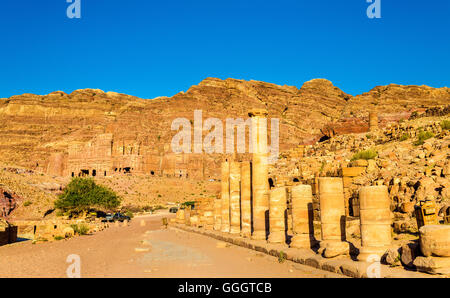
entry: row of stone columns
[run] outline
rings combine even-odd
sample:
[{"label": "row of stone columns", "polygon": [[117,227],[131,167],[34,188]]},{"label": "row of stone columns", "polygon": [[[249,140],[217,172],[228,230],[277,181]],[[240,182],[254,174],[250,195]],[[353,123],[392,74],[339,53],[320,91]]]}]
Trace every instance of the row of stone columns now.
[{"label": "row of stone columns", "polygon": [[[232,234],[239,234],[244,237],[256,240],[266,240],[270,243],[285,243],[287,227],[287,187],[277,187],[267,191],[254,177],[257,172],[255,167],[249,162],[226,162],[222,164],[223,173],[221,199],[216,202],[215,211],[215,229]],[[381,256],[391,244],[391,219],[387,186],[370,186],[361,188],[359,196],[361,215],[361,248],[358,260],[365,261],[369,257],[374,255]],[[321,230],[322,239],[319,251],[326,257],[334,257],[341,254],[349,254],[349,243],[345,242],[345,208],[342,178],[318,178],[318,190],[320,206]],[[292,228],[293,236],[289,246],[296,248],[311,248],[315,243],[313,221],[313,200],[312,189],[310,185],[297,185],[290,189],[292,200]]]},{"label": "row of stone columns", "polygon": [[[285,243],[287,228],[287,187],[277,187],[270,190],[268,177],[267,112],[263,110],[255,110],[249,113],[252,120],[251,143],[253,153],[251,162],[223,161],[222,166],[221,195],[214,203],[214,215],[208,216],[214,222],[208,222],[208,226],[212,227],[217,231],[234,234],[257,240],[266,240],[271,243]],[[349,243],[345,242],[345,221],[346,217],[343,178],[321,178],[315,183],[316,191],[319,195],[322,240],[320,244],[320,251],[326,257],[332,257],[349,252]],[[372,255],[380,255],[390,243],[390,213],[388,192],[385,186],[363,187],[360,192],[361,234],[362,247],[359,259],[363,260]],[[311,185],[298,185],[289,189],[292,199],[292,231],[293,235],[290,246],[297,248],[309,248],[315,244],[313,222],[313,198]],[[372,127],[375,122],[372,115]]]},{"label": "row of stone columns", "polygon": [[[261,172],[265,178],[267,164],[259,163],[256,158],[257,163],[229,161],[222,162],[222,192],[220,198],[215,203],[214,225],[215,229],[226,233],[239,234],[244,237],[256,240],[267,240],[271,243],[286,243],[287,211],[287,187],[279,187],[269,190],[268,179],[264,182],[256,178]],[[312,190],[310,185],[300,185],[292,188],[292,230],[294,234],[292,242],[292,247],[310,247],[313,239],[313,219]]]}]

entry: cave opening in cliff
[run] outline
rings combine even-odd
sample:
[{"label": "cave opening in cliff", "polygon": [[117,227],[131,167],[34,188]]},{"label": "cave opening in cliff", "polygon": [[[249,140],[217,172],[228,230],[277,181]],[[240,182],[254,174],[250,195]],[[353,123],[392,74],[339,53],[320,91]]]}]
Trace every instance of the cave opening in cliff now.
[{"label": "cave opening in cliff", "polygon": [[92,176],[95,177],[97,174],[96,170],[93,170],[92,172]]},{"label": "cave opening in cliff", "polygon": [[155,172],[153,171],[151,171],[151,175],[154,176],[155,174]]},{"label": "cave opening in cliff", "polygon": [[104,176],[106,177],[107,176],[107,172],[105,170],[104,172]]},{"label": "cave opening in cliff", "polygon": [[273,179],[271,178],[268,179],[269,187],[272,188],[275,186],[274,183]]},{"label": "cave opening in cliff", "polygon": [[127,167],[123,168],[125,174],[127,174],[131,173],[131,167]]},{"label": "cave opening in cliff", "polygon": [[294,183],[298,182],[296,183],[300,182],[298,178],[294,178],[293,181]]},{"label": "cave opening in cliff", "polygon": [[89,176],[89,170],[83,170],[83,168],[80,172],[79,176],[85,177],[83,176]]},{"label": "cave opening in cliff", "polygon": [[74,177],[75,175],[74,171],[73,173],[72,171],[71,176]]},{"label": "cave opening in cliff", "polygon": [[329,136],[325,135],[321,137],[318,142],[321,143],[329,140],[332,138]]}]

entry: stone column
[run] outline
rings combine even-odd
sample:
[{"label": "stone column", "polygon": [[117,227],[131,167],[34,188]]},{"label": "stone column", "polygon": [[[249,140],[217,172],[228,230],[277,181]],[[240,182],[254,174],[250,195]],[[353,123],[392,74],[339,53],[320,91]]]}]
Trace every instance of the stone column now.
[{"label": "stone column", "polygon": [[221,202],[222,200],[221,209],[221,232],[226,232],[226,233],[230,232],[230,204],[229,189],[230,191],[229,184],[229,163],[230,162],[226,161],[222,163],[222,167],[221,190]]},{"label": "stone column", "polygon": [[270,191],[269,206],[269,222],[270,232],[268,238],[268,243],[285,243],[286,239],[286,222],[285,224],[286,216],[287,205],[286,198],[286,187],[278,187],[280,188],[275,188]]},{"label": "stone column", "polygon": [[230,234],[240,234],[240,174],[241,170],[240,167],[240,163],[234,161],[230,163]]},{"label": "stone column", "polygon": [[252,215],[251,211],[252,207],[251,194],[251,162],[243,162],[241,165],[241,236],[247,238],[251,238],[251,227]]},{"label": "stone column", "polygon": [[214,201],[214,230],[216,231],[220,231],[221,227],[222,206],[220,196],[217,196]]},{"label": "stone column", "polygon": [[185,208],[185,223],[187,226],[191,226],[191,220],[192,212],[192,208],[193,207],[189,206]]},{"label": "stone column", "polygon": [[370,112],[369,115],[369,131],[372,132],[377,130],[378,128],[378,113],[376,112]]},{"label": "stone column", "polygon": [[287,212],[286,210],[287,218],[287,224],[286,231],[287,235],[293,235],[293,226],[292,207],[292,187],[290,186],[286,188],[287,192],[286,197],[287,195]]},{"label": "stone column", "polygon": [[197,212],[198,218],[198,223],[199,227],[203,227],[205,223],[204,210],[204,202],[202,198],[200,198],[196,200],[195,204],[195,208]]},{"label": "stone column", "polygon": [[345,207],[343,189],[343,182],[342,178],[319,178],[319,189],[320,211],[322,236],[322,240],[320,244],[321,250],[325,257],[329,258],[344,254],[349,252],[349,244],[343,241],[345,238]]},{"label": "stone column", "polygon": [[310,185],[299,185],[293,187],[291,191],[292,197],[292,210],[293,232],[293,236],[289,247],[300,248],[310,248],[314,244],[313,223],[313,202],[312,189]]},{"label": "stone column", "polygon": [[197,227],[199,226],[199,217],[196,211],[194,210],[192,211],[191,212],[190,218],[189,220],[190,226]]},{"label": "stone column", "polygon": [[176,223],[179,224],[185,224],[185,210],[180,208],[177,212],[176,215]]},{"label": "stone column", "polygon": [[366,261],[370,255],[378,255],[380,258],[391,245],[391,220],[390,201],[387,186],[370,186],[361,188],[359,192],[360,210],[361,240],[361,246],[360,253],[357,260]]},{"label": "stone column", "polygon": [[214,200],[208,200],[204,199],[204,214],[203,212],[204,220],[204,226],[206,230],[213,230],[214,226]]},{"label": "stone column", "polygon": [[266,240],[267,235],[269,200],[268,165],[267,123],[267,111],[259,109],[250,112],[249,115],[252,120],[251,135],[252,153],[252,166],[253,218],[253,228],[252,239],[257,240]]}]

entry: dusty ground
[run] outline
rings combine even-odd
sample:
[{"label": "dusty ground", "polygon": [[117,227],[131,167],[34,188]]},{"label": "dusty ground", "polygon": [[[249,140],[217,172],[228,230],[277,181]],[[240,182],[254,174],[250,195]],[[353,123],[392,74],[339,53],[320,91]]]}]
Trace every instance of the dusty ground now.
[{"label": "dusty ground", "polygon": [[[216,240],[204,236],[161,227],[161,217],[167,215],[153,215],[134,219],[128,227],[112,227],[95,235],[78,237],[57,242],[34,244],[28,241],[0,247],[0,277],[66,277],[66,270],[70,264],[66,262],[67,256],[75,253],[81,257],[81,277],[231,277],[342,277],[342,276],[287,261],[280,264],[276,258],[237,246],[227,246]],[[145,220],[145,226],[141,226],[141,220]]]}]

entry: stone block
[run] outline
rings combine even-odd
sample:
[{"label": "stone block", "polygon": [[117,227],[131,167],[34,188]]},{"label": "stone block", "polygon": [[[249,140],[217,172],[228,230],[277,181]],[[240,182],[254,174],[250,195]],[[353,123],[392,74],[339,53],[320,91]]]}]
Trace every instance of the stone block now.
[{"label": "stone block", "polygon": [[417,256],[419,256],[420,252],[420,248],[419,243],[413,242],[415,243],[410,243],[404,244],[401,248],[401,261],[403,265],[407,267],[412,268],[414,267],[414,261]]},{"label": "stone block", "polygon": [[445,257],[450,257],[450,225],[427,225],[420,228],[420,244],[421,250],[424,256],[428,257],[432,256]]},{"label": "stone block", "polygon": [[418,257],[414,260],[414,264],[419,271],[428,273],[433,274],[449,275],[450,273],[450,258],[446,257],[447,258],[439,257]]},{"label": "stone block", "polygon": [[342,176],[345,177],[357,177],[365,173],[366,169],[365,167],[346,167],[342,168]]}]

